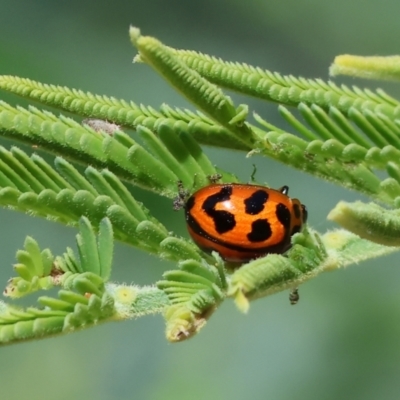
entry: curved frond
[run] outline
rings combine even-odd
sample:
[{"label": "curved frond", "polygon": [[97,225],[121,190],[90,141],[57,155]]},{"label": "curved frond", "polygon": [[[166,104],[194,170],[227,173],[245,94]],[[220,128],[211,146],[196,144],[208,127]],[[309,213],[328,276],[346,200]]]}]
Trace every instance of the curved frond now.
[{"label": "curved frond", "polygon": [[308,280],[314,278],[323,272],[330,271],[348,266],[370,258],[377,257],[397,251],[398,248],[385,246],[362,239],[358,236],[345,230],[337,230],[329,232],[321,237],[314,231],[308,230],[293,237],[293,246],[286,257],[281,255],[272,255],[250,262],[234,272],[230,280],[228,295],[233,296],[238,307],[242,312],[247,312],[250,301],[284,290],[296,288]]},{"label": "curved frond", "polygon": [[[194,113],[189,110],[173,109],[163,104],[159,112],[150,107],[142,105],[138,106],[134,103],[112,97],[103,96],[55,85],[44,84],[25,78],[0,75],[0,89],[6,90],[10,92],[75,114],[93,118],[97,118],[112,122],[124,127],[136,129],[140,124],[154,131],[161,122],[171,125],[178,123],[180,128],[185,128],[195,138],[200,141],[211,145],[241,150],[250,150],[251,146],[238,139],[227,129],[223,127],[201,113]],[[15,109],[5,103],[0,103],[0,128],[1,124],[2,109],[14,113]],[[29,141],[29,136],[13,136],[13,139]],[[13,124],[7,123],[4,128],[12,128]],[[12,131],[1,134],[10,135],[16,134]]]},{"label": "curved frond", "polygon": [[[115,238],[146,251],[169,259],[178,260],[182,259],[178,255],[180,247],[183,254],[190,254],[191,258],[198,258],[200,253],[196,247],[183,239],[173,237],[163,225],[151,215],[146,208],[135,200],[125,186],[108,170],[99,171],[91,167],[87,168],[85,172],[86,177],[82,175],[69,163],[61,158],[56,158],[54,169],[36,154],[30,158],[18,148],[13,148],[10,153],[0,147],[0,152],[7,156],[7,163],[0,163],[0,205],[8,207],[69,225],[77,225],[81,215],[87,216],[93,225],[101,228],[101,220],[107,216],[113,224]],[[176,244],[172,247],[166,245],[172,238]],[[24,172],[18,176],[15,171],[19,169]]]},{"label": "curved frond", "polygon": [[166,79],[172,85],[210,117],[230,131],[236,138],[244,144],[251,146],[255,139],[251,130],[245,122],[247,112],[242,108],[235,109],[232,100],[222,92],[219,88],[202,77],[195,71],[187,66],[177,58],[173,54],[171,50],[156,39],[151,37],[141,36],[139,29],[131,27],[129,32],[132,43],[138,50],[143,60],[150,65]]},{"label": "curved frond", "polygon": [[369,79],[389,80],[400,81],[400,56],[387,56],[383,57],[375,56],[371,56],[367,57],[363,56],[347,55],[341,55],[335,57],[334,61],[330,68],[330,73],[333,77],[340,74]]},{"label": "curved frond", "polygon": [[206,323],[209,318],[226,295],[227,284],[224,267],[222,261],[218,260],[215,266],[194,260],[187,260],[179,264],[179,270],[166,271],[163,276],[164,280],[157,282],[157,287],[165,292],[170,302],[170,306],[165,310],[166,325],[166,335],[168,340],[172,342],[176,342],[188,339],[197,333]]},{"label": "curved frond", "polygon": [[315,104],[325,109],[333,106],[345,113],[351,107],[361,110],[369,110],[383,113],[390,116],[400,116],[400,103],[382,90],[374,92],[368,89],[363,90],[356,87],[350,88],[344,85],[340,87],[331,81],[327,82],[320,79],[311,79],[299,78],[289,75],[283,75],[243,63],[225,61],[219,58],[192,51],[170,49],[174,56],[192,69],[211,82],[219,86],[252,96],[290,106],[296,106],[301,103],[309,105]]}]

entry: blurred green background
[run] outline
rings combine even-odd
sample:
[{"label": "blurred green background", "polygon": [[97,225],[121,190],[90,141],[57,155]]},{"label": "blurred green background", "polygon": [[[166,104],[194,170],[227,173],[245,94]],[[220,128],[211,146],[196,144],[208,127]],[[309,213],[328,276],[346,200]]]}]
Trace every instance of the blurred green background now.
[{"label": "blurred green background", "polygon": [[[400,280],[399,257],[394,255],[321,276],[301,287],[301,301],[295,308],[289,305],[286,292],[254,302],[248,315],[241,315],[230,301],[223,304],[200,334],[188,342],[172,345],[164,339],[164,323],[160,316],[122,323],[107,324],[68,336],[0,348],[0,399],[15,399],[253,399],[398,399],[400,391]],[[0,0],[0,74],[18,75],[47,83],[67,86],[159,107],[164,101],[170,105],[191,107],[146,65],[132,65],[134,51],[128,39],[128,28],[130,24],[174,47],[191,49],[297,76],[328,78],[328,68],[336,54],[386,55],[399,53],[397,30],[400,4],[397,0],[376,1],[368,0],[305,1],[217,0],[56,1]],[[218,166],[236,172],[241,179],[248,180],[255,162],[258,169],[257,179],[276,187],[289,184],[291,195],[300,198],[308,207],[310,224],[322,232],[334,226],[326,221],[327,212],[340,200],[356,200],[359,196],[261,157],[245,158],[245,154],[208,148],[207,152]],[[3,284],[12,274],[15,251],[21,247],[26,235],[33,235],[43,247],[50,247],[56,255],[74,243],[75,230],[6,210],[0,210],[2,263],[0,277]],[[170,265],[124,245],[117,245],[113,281],[146,284],[154,283]],[[137,195],[173,231],[186,236],[183,215],[171,212],[171,201],[136,190]],[[273,123],[280,124],[275,105],[233,95],[236,102],[244,102]],[[2,93],[0,97],[14,104],[28,104],[21,99]],[[378,84],[399,98],[400,93],[396,85]],[[346,80],[359,86],[377,87],[377,83]]]}]

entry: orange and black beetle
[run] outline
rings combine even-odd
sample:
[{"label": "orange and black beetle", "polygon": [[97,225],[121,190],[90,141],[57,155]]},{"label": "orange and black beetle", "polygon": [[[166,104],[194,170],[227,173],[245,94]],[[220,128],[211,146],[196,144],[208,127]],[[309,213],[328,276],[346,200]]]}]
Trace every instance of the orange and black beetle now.
[{"label": "orange and black beetle", "polygon": [[216,250],[225,261],[236,263],[243,263],[270,253],[283,253],[291,247],[291,236],[300,231],[307,218],[307,209],[299,200],[288,197],[288,187],[284,186],[278,190],[271,189],[263,186],[248,184],[224,183],[222,184],[212,184],[204,187],[192,194],[183,204],[188,230],[195,243],[203,250],[209,253]]}]

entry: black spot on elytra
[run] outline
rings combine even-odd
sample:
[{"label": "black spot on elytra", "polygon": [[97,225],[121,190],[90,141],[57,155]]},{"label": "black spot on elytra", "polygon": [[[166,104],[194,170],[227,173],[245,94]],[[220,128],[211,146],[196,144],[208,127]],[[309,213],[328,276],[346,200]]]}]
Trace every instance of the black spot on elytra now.
[{"label": "black spot on elytra", "polygon": [[207,197],[202,206],[203,210],[208,214],[210,212],[215,211],[215,207],[219,201],[220,202],[221,202],[229,200],[232,194],[232,186],[228,185],[222,187],[220,191],[214,194]]},{"label": "black spot on elytra", "polygon": [[255,192],[249,197],[244,200],[245,208],[245,212],[248,214],[252,215],[256,215],[261,212],[264,208],[265,203],[267,202],[268,198],[269,197],[267,192],[263,190],[258,190]]},{"label": "black spot on elytra", "polygon": [[234,228],[236,224],[236,221],[234,215],[226,211],[222,210],[217,210],[219,211],[214,211],[212,216],[214,223],[216,231],[220,234],[226,233]]},{"label": "black spot on elytra", "polygon": [[251,232],[247,234],[247,238],[252,242],[261,242],[266,240],[270,237],[272,233],[270,225],[267,219],[258,219],[252,223],[251,228],[252,228]]},{"label": "black spot on elytra", "polygon": [[217,203],[222,202],[229,200],[232,194],[232,186],[228,185],[222,187],[220,191],[214,194],[209,196],[203,203],[202,208],[208,216],[210,216],[213,220],[216,231],[220,234],[226,233],[234,228],[236,224],[235,218],[233,214],[227,211],[223,210],[215,210]]},{"label": "black spot on elytra", "polygon": [[299,219],[301,215],[300,207],[299,204],[295,203],[293,205],[293,211],[296,218]]},{"label": "black spot on elytra", "polygon": [[291,219],[291,215],[289,210],[284,204],[280,203],[276,206],[276,214],[277,218],[281,223],[284,227],[286,229],[288,229],[290,226]]}]

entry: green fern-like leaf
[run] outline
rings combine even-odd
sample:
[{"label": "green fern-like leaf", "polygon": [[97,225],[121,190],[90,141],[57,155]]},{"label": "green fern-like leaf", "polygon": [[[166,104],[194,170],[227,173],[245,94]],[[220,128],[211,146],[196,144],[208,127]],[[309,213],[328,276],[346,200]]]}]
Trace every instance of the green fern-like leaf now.
[{"label": "green fern-like leaf", "polygon": [[156,70],[169,82],[190,100],[194,102],[198,107],[213,119],[234,134],[236,138],[247,145],[251,144],[254,139],[251,129],[243,122],[246,117],[246,112],[243,113],[243,108],[235,109],[231,99],[222,92],[219,88],[200,76],[197,72],[187,66],[178,59],[176,59],[170,49],[154,38],[141,36],[140,31],[136,28],[130,27],[130,37],[132,42],[138,49],[143,59]]},{"label": "green fern-like leaf", "polygon": [[224,267],[222,261],[218,260],[215,266],[206,263],[193,260],[187,260],[179,264],[180,269],[166,272],[163,276],[164,280],[158,282],[157,287],[165,292],[169,299],[171,305],[165,310],[165,316],[167,325],[166,332],[167,339],[173,342],[184,340],[190,338],[200,330],[205,324],[207,320],[216,309],[226,295],[227,284]]},{"label": "green fern-like leaf", "polygon": [[334,76],[341,74],[370,79],[389,80],[394,80],[398,81],[400,78],[400,57],[396,56],[376,57],[378,56],[369,57],[365,57],[350,55],[341,55],[336,57],[330,68],[330,74]]},{"label": "green fern-like leaf", "polygon": [[214,84],[242,93],[290,106],[296,106],[302,103],[310,105],[314,104],[323,108],[336,107],[345,113],[351,106],[360,109],[369,109],[389,115],[398,115],[399,111],[395,108],[400,104],[397,100],[386,94],[383,90],[379,90],[375,93],[368,89],[362,90],[356,87],[352,90],[346,86],[338,87],[334,82],[325,82],[319,78],[314,80],[281,75],[277,72],[273,72],[241,63],[223,61],[219,58],[206,55],[193,51],[171,49],[174,56],[183,62],[189,67]]}]

